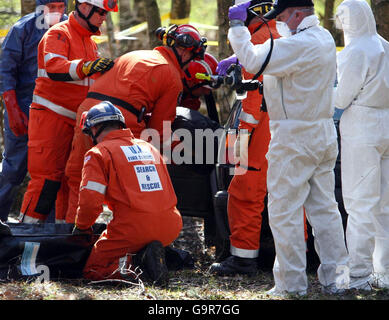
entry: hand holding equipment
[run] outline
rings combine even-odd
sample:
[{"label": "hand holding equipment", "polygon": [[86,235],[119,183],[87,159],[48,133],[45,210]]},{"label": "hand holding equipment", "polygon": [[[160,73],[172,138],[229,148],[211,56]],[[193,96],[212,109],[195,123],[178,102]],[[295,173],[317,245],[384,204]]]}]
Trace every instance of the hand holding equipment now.
[{"label": "hand holding equipment", "polygon": [[217,66],[216,71],[217,74],[221,76],[226,76],[228,68],[233,64],[238,64],[238,60],[236,56],[233,55],[229,57],[220,61]]},{"label": "hand holding equipment", "polygon": [[98,72],[101,72],[102,74],[112,68],[114,64],[114,60],[107,58],[99,58],[93,61],[89,61],[84,64],[82,68],[82,72],[88,77]]},{"label": "hand holding equipment", "polygon": [[262,95],[263,91],[263,86],[261,82],[257,80],[243,80],[241,75],[242,71],[242,66],[239,64],[231,64],[227,69],[225,76],[219,75],[210,75],[202,73],[196,73],[196,78],[210,82],[210,86],[215,89],[219,87],[223,84],[229,86],[236,91],[238,95],[243,95],[247,91],[251,91],[258,90]]}]

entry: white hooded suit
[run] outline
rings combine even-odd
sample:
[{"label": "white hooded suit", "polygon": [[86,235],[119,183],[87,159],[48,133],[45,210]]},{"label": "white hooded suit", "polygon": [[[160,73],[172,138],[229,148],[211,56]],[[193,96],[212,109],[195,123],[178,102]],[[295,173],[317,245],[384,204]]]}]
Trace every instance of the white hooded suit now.
[{"label": "white hooded suit", "polygon": [[345,208],[348,214],[346,237],[350,258],[351,287],[361,285],[367,282],[373,273],[378,281],[378,286],[389,288],[389,43],[377,34],[375,20],[369,5],[363,0],[346,0],[337,7],[336,17],[344,30],[345,47],[338,55],[337,59],[338,67],[338,85],[335,104],[338,108],[345,109],[340,121],[342,178],[342,189]]},{"label": "white hooded suit", "polygon": [[[306,247],[304,235],[303,207],[305,207],[308,221],[312,227],[315,238],[315,247],[321,261],[318,271],[318,277],[321,284],[335,292],[340,276],[347,283],[347,275],[343,274],[348,261],[341,218],[334,195],[335,184],[333,171],[338,151],[336,131],[332,117],[334,112],[333,97],[333,88],[336,76],[336,50],[334,40],[328,31],[319,26],[319,20],[314,14],[304,18],[298,27],[295,35],[275,40],[272,56],[264,72],[264,95],[266,99],[270,121],[271,139],[267,156],[268,162],[268,204],[269,220],[274,239],[276,251],[276,258],[273,270],[276,291],[292,293],[305,293],[308,286],[306,272]],[[230,28],[228,36],[234,52],[246,70],[254,74],[260,69],[269,51],[270,40],[262,45],[252,46],[247,28],[239,26]]]}]

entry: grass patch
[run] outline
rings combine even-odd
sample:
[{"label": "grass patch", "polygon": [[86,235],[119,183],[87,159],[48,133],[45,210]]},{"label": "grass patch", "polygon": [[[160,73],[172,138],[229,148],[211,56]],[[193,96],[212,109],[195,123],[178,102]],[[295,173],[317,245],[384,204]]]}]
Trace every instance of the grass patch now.
[{"label": "grass patch", "polygon": [[195,269],[170,272],[170,283],[168,287],[162,288],[145,284],[141,286],[133,284],[114,282],[95,284],[83,279],[53,281],[41,283],[17,281],[11,282],[0,282],[0,300],[209,300],[213,301],[238,300],[352,300],[356,301],[365,300],[389,300],[389,290],[383,289],[374,289],[369,293],[351,291],[343,296],[333,296],[321,294],[321,287],[314,272],[310,271],[308,275],[309,286],[307,296],[301,297],[291,296],[284,298],[274,298],[265,293],[274,286],[272,271],[268,268],[261,270],[253,277],[244,276],[226,277],[219,277],[212,275],[208,272],[209,266],[215,261],[214,248],[205,248],[203,239],[202,219],[184,217],[184,228],[178,239],[173,243],[176,247],[189,251],[195,259]]}]

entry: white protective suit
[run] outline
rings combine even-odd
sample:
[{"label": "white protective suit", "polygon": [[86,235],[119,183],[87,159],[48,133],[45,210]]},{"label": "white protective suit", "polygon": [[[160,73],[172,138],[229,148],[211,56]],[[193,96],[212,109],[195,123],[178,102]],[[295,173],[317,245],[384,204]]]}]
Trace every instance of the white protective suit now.
[{"label": "white protective suit", "polygon": [[[308,286],[306,272],[306,247],[304,236],[303,205],[315,236],[315,247],[321,261],[318,273],[320,283],[326,287],[336,287],[336,281],[342,280],[340,276],[347,276],[342,273],[348,261],[341,218],[334,195],[334,167],[338,152],[336,131],[332,117],[334,112],[333,99],[333,87],[336,76],[336,50],[334,41],[329,32],[319,26],[319,20],[314,14],[305,18],[300,24],[295,35],[275,40],[272,56],[264,72],[264,95],[266,99],[270,121],[271,139],[267,155],[268,163],[268,204],[269,220],[275,243],[276,257],[273,269],[276,290],[281,292],[304,293]],[[270,40],[262,45],[252,46],[247,28],[239,26],[230,28],[228,36],[234,52],[247,71],[255,74],[259,70],[269,51]]]},{"label": "white protective suit", "polygon": [[344,31],[345,47],[337,56],[338,70],[338,85],[335,104],[338,108],[345,109],[340,121],[342,178],[342,189],[345,208],[348,213],[348,218],[346,236],[350,257],[350,274],[352,278],[359,277],[361,282],[366,281],[373,271],[384,282],[384,286],[389,287],[389,43],[377,34],[374,16],[369,6],[365,1],[355,0],[347,0],[338,6],[336,16],[340,21]]}]

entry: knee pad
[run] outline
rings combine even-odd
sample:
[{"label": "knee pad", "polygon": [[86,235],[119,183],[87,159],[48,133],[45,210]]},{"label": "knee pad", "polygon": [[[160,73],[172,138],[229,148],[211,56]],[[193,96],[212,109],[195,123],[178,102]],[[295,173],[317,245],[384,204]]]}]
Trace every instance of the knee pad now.
[{"label": "knee pad", "polygon": [[45,179],[45,181],[42,189],[35,209],[33,210],[36,212],[45,215],[49,215],[49,214],[55,203],[57,196],[57,194],[61,186],[61,182],[60,181],[56,181]]}]

